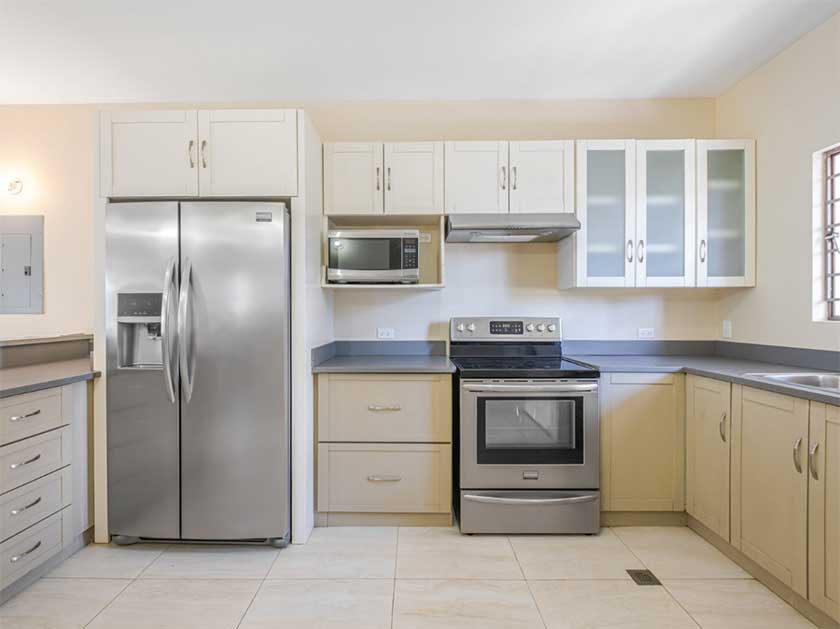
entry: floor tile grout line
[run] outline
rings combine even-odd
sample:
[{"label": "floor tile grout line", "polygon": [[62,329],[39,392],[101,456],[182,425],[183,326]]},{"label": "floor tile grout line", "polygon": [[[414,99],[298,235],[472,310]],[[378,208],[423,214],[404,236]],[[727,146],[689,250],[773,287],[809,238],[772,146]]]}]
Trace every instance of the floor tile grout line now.
[{"label": "floor tile grout line", "polygon": [[548,626],[529,582],[526,578],[525,573],[517,554],[511,538],[510,536],[506,536],[506,538],[513,554],[515,560],[519,568],[531,599],[537,611],[544,629],[548,629]]},{"label": "floor tile grout line", "polygon": [[83,627],[87,627],[91,625],[115,600],[127,589],[136,581],[136,578],[130,580],[101,608],[88,622],[83,625]]},{"label": "floor tile grout line", "polygon": [[397,526],[394,562],[394,567],[392,589],[392,602],[391,609],[390,628],[393,629],[395,620],[395,603],[396,593],[397,573],[400,533],[401,527]]},{"label": "floor tile grout line", "polygon": [[663,589],[671,598],[689,617],[696,625],[702,629],[702,626],[698,619],[696,619],[693,615],[677,598],[670,590],[665,583],[661,583],[661,586]]},{"label": "floor tile grout line", "polygon": [[522,580],[527,580],[523,567],[521,563],[518,558],[515,548],[513,544],[510,536],[505,536],[513,555],[522,576]]},{"label": "floor tile grout line", "polygon": [[263,578],[260,582],[255,591],[248,605],[243,612],[236,625],[235,629],[239,629],[242,623],[251,609],[256,598],[260,592],[266,581],[266,578]]}]

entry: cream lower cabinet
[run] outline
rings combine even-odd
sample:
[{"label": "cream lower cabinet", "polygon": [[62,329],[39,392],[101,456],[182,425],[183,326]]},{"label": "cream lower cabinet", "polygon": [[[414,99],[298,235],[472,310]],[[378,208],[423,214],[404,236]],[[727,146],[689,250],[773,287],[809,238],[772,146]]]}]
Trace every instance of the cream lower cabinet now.
[{"label": "cream lower cabinet", "polygon": [[[381,517],[388,514],[395,523],[449,522],[452,501],[451,376],[446,374],[321,374],[318,379],[318,452],[317,507],[322,519],[363,524],[385,522]],[[421,516],[432,516],[435,520],[423,520]]]},{"label": "cream lower cabinet", "polygon": [[602,421],[601,426],[602,452],[602,510],[607,511],[684,511],[684,432],[685,428],[684,379],[683,374],[653,373],[613,373],[605,375],[602,381]]},{"label": "cream lower cabinet", "polygon": [[730,425],[731,387],[729,383],[688,374],[686,386],[686,511],[692,516],[725,540],[730,541]]},{"label": "cream lower cabinet", "polygon": [[809,549],[809,576],[808,597],[811,602],[836,620],[840,622],[840,407],[811,402],[810,409],[810,435],[808,451],[809,521],[808,545]]},{"label": "cream lower cabinet", "polygon": [[732,473],[732,529],[731,544],[804,598],[808,596],[808,445],[809,401],[802,399],[737,385],[733,388]]}]

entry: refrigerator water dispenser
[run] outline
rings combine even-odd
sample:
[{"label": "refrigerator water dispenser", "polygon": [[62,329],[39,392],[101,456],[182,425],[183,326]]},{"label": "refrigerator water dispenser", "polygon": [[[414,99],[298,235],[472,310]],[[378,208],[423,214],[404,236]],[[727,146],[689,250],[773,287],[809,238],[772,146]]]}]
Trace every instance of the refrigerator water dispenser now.
[{"label": "refrigerator water dispenser", "polygon": [[117,340],[118,368],[142,368],[159,368],[163,366],[161,327],[161,315],[162,293],[117,293]]}]

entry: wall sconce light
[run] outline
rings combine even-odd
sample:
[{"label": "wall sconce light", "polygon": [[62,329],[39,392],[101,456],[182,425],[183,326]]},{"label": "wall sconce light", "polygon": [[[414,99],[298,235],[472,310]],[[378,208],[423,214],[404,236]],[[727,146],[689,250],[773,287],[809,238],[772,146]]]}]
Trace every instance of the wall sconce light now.
[{"label": "wall sconce light", "polygon": [[13,195],[17,195],[21,193],[23,188],[23,184],[22,179],[16,177],[9,180],[7,186],[7,190],[8,194]]}]

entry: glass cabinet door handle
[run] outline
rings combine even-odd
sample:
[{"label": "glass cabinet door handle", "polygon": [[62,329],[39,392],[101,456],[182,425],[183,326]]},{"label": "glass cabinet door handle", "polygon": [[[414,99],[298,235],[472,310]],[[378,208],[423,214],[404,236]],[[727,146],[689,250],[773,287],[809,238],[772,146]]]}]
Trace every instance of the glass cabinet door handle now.
[{"label": "glass cabinet door handle", "polygon": [[628,240],[627,243],[627,261],[630,263],[634,262],[633,261],[633,244],[632,240]]},{"label": "glass cabinet door handle", "polygon": [[706,240],[702,239],[700,243],[699,250],[699,254],[700,262],[706,262],[707,245]]}]

